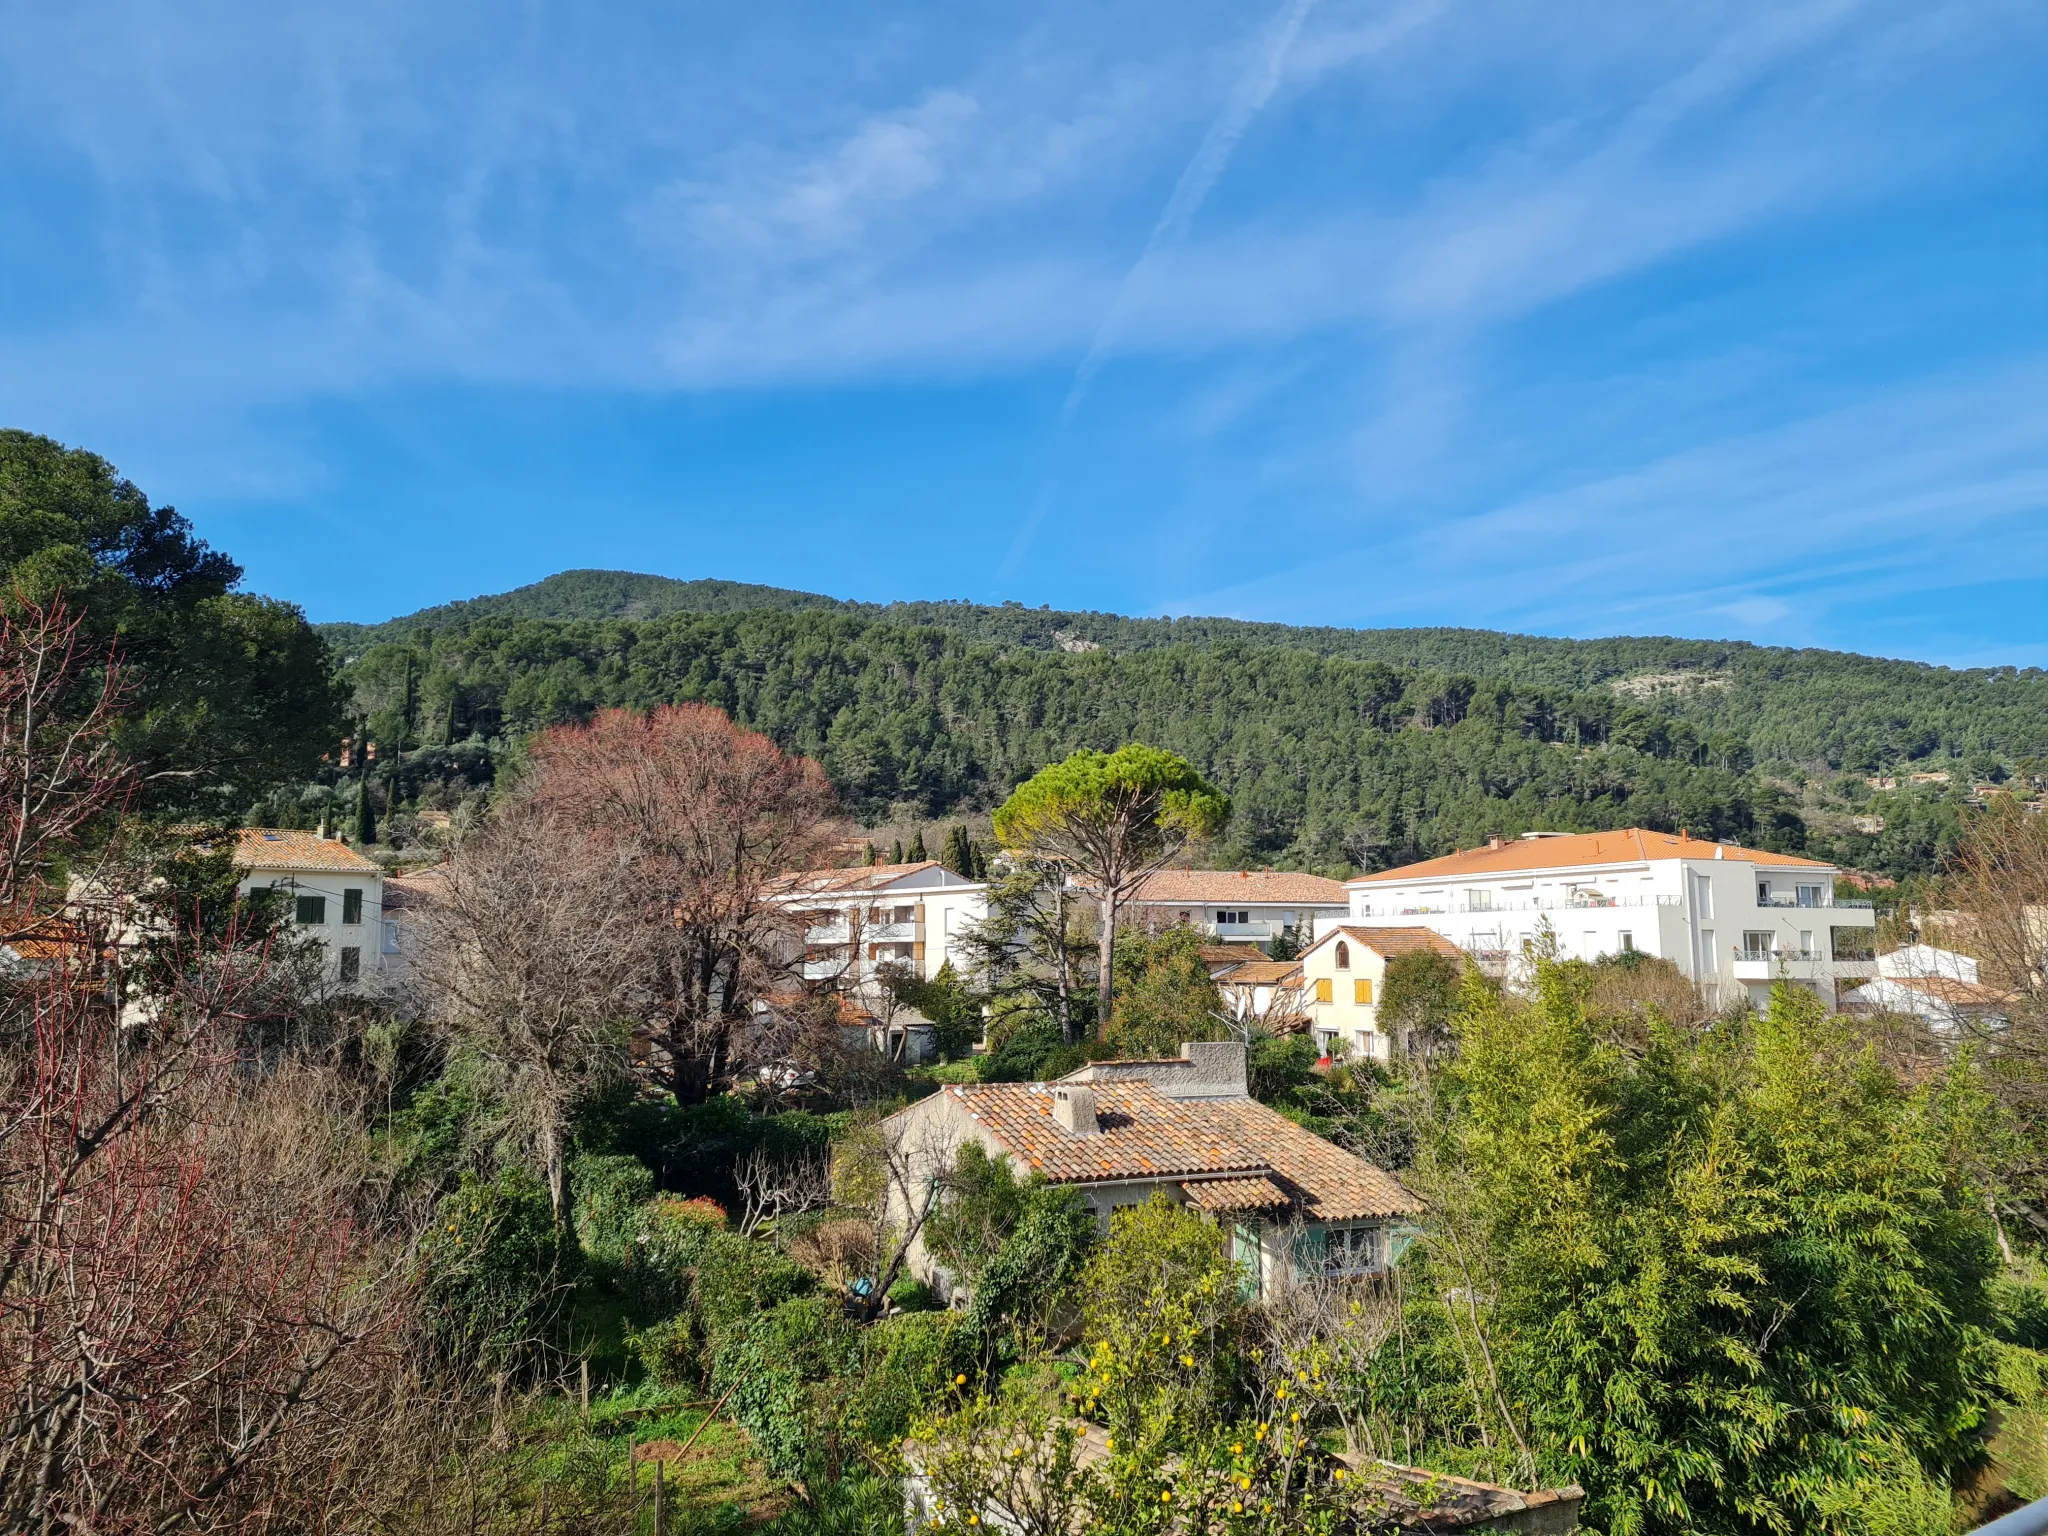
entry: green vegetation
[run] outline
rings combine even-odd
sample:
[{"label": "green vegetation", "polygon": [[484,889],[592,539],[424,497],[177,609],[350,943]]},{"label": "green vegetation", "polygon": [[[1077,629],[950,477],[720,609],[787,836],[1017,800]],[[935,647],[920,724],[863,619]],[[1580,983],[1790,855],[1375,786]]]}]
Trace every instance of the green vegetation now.
[{"label": "green vegetation", "polygon": [[[1213,860],[1340,872],[1435,855],[1495,834],[1639,824],[1818,854],[1894,876],[1930,868],[1953,841],[1959,804],[1975,771],[2019,774],[2048,748],[2048,679],[2034,672],[1957,672],[1846,655],[1659,640],[1551,641],[1460,632],[1313,631],[1209,621],[1099,620],[1100,650],[1070,654],[1050,636],[1089,616],[947,605],[753,605],[727,590],[715,610],[640,619],[551,619],[495,611],[350,637],[343,677],[381,743],[400,739],[409,695],[418,719],[397,780],[402,800],[449,809],[491,780],[503,758],[531,731],[604,708],[701,699],[825,766],[845,806],[866,820],[928,820],[995,807],[1044,764],[1138,739],[1180,756],[1233,801],[1236,815]],[[306,820],[353,782],[330,773],[300,798],[267,801],[262,818]],[[1872,791],[1862,774],[1902,766],[1947,770],[1952,782]],[[1627,684],[1643,673],[1693,678],[1682,687]]]},{"label": "green vegetation", "polygon": [[341,733],[340,700],[326,649],[295,606],[235,590],[243,572],[231,559],[200,541],[173,507],[156,505],[96,455],[21,431],[0,430],[0,590],[43,603],[59,595],[85,615],[84,639],[96,649],[120,656],[128,689],[117,737],[120,748],[144,773],[145,805],[171,813],[233,814],[275,786],[311,778]]}]

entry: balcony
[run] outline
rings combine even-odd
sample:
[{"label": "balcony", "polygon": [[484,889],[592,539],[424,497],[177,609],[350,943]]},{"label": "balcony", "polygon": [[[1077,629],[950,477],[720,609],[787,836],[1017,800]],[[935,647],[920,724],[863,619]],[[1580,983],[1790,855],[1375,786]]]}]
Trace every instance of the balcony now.
[{"label": "balcony", "polygon": [[1783,977],[1798,979],[1815,979],[1824,963],[1824,957],[1817,951],[1804,951],[1788,949],[1752,949],[1739,947],[1733,950],[1735,977],[1741,981],[1773,981]]},{"label": "balcony", "polygon": [[859,932],[862,943],[909,943],[922,941],[924,937],[924,924],[912,922],[895,923],[874,923],[863,925]]}]

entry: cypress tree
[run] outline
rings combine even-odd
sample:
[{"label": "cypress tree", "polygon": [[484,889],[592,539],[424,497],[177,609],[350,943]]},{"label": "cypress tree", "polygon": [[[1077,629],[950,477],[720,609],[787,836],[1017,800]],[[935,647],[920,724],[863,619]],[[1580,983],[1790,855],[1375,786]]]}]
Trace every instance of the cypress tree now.
[{"label": "cypress tree", "polygon": [[898,839],[892,843],[889,862],[893,865],[904,863],[904,851],[902,841]]},{"label": "cypress tree", "polygon": [[929,858],[920,827],[914,834],[913,840],[907,853],[907,862],[920,862]]},{"label": "cypress tree", "polygon": [[879,855],[874,843],[870,840],[864,844],[864,865],[871,867],[877,865],[879,861]]},{"label": "cypress tree", "polygon": [[356,825],[359,845],[367,846],[375,843],[377,835],[375,812],[369,793],[371,772],[366,761],[360,767],[356,808]]},{"label": "cypress tree", "polygon": [[973,849],[964,824],[956,823],[949,828],[941,857],[942,865],[951,872],[971,878],[973,869]]}]

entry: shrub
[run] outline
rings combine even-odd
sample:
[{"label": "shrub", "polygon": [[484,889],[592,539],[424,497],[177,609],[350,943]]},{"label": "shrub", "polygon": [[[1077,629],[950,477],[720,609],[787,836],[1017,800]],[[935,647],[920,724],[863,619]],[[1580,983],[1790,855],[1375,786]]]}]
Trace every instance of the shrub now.
[{"label": "shrub", "polygon": [[1115,1007],[1105,1039],[1118,1056],[1151,1057],[1174,1053],[1181,1041],[1218,1039],[1222,1032],[1222,1005],[1219,992],[1200,953],[1205,937],[1192,928],[1181,927],[1154,934],[1134,930],[1117,935]]},{"label": "shrub", "polygon": [[927,1312],[939,1309],[942,1304],[929,1288],[922,1281],[906,1275],[894,1283],[887,1292],[889,1302],[900,1311],[907,1313]]},{"label": "shrub", "polygon": [[573,1158],[570,1171],[573,1217],[577,1237],[586,1257],[616,1271],[631,1265],[642,1221],[642,1208],[653,1194],[653,1176],[636,1157],[584,1153]]},{"label": "shrub", "polygon": [[766,1465],[781,1477],[796,1477],[804,1473],[820,1429],[833,1427],[845,1405],[842,1377],[850,1376],[859,1364],[860,1340],[837,1306],[819,1296],[788,1298],[757,1313],[735,1319],[726,1331],[715,1336],[711,1387],[722,1395],[729,1390],[728,1411],[750,1434]]},{"label": "shrub", "polygon": [[672,1387],[701,1382],[704,1376],[706,1363],[701,1322],[694,1312],[685,1311],[632,1335],[630,1345],[646,1373],[661,1386]]},{"label": "shrub", "polygon": [[488,1183],[470,1174],[438,1204],[435,1225],[423,1247],[430,1323],[438,1347],[448,1358],[499,1367],[519,1363],[535,1345],[551,1340],[565,1311],[574,1272],[559,1243],[547,1190],[531,1173],[515,1166]]},{"label": "shrub", "polygon": [[707,1235],[697,1257],[693,1302],[706,1336],[715,1341],[724,1330],[752,1314],[767,1311],[812,1289],[813,1278],[806,1270],[764,1244],[722,1229]]},{"label": "shrub", "polygon": [[945,1393],[954,1373],[953,1345],[959,1322],[956,1314],[942,1311],[924,1311],[887,1318],[861,1333],[861,1376],[846,1409],[846,1432],[874,1446],[894,1449],[915,1417],[925,1412]]},{"label": "shrub", "polygon": [[1084,1048],[1063,1043],[1056,1026],[1047,1023],[1028,1026],[1006,1036],[979,1060],[981,1081],[989,1082],[1048,1081],[1084,1065],[1088,1058]]},{"label": "shrub", "polygon": [[1030,1190],[1019,1224],[982,1273],[962,1324],[962,1353],[986,1366],[1020,1355],[1025,1344],[1042,1331],[1065,1286],[1080,1269],[1094,1236],[1094,1219],[1077,1190],[1050,1185]]},{"label": "shrub", "polygon": [[874,1275],[876,1261],[875,1233],[870,1221],[845,1217],[817,1222],[788,1240],[789,1256],[830,1288],[844,1293],[856,1277]]},{"label": "shrub", "polygon": [[922,1236],[926,1247],[947,1269],[972,1283],[1015,1229],[1025,1209],[1027,1186],[1017,1180],[1005,1160],[990,1157],[978,1142],[964,1143],[943,1181],[940,1207],[928,1220]]}]

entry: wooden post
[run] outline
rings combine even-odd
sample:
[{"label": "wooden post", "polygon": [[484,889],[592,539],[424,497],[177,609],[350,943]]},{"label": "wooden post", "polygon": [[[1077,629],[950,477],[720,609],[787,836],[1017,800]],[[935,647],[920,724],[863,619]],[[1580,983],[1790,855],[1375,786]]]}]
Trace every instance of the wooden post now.
[{"label": "wooden post", "polygon": [[545,1534],[549,1519],[549,1508],[548,1487],[547,1483],[543,1481],[540,1492],[539,1515],[537,1531]]},{"label": "wooden post", "polygon": [[665,1495],[664,1462],[657,1457],[654,1486],[654,1536],[665,1536]]},{"label": "wooden post", "polygon": [[580,1361],[580,1371],[579,1388],[581,1415],[585,1422],[590,1418],[590,1384],[588,1359]]},{"label": "wooden post", "polygon": [[637,1443],[635,1435],[629,1434],[628,1451],[629,1491],[637,1502]]}]

